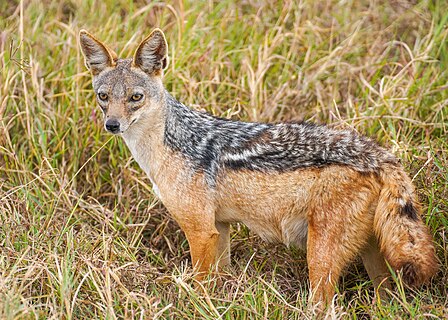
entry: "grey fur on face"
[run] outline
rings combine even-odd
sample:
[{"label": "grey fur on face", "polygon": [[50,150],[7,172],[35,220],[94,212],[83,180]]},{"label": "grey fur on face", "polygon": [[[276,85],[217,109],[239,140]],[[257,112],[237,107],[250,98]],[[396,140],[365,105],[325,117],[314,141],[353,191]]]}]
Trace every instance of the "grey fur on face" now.
[{"label": "grey fur on face", "polygon": [[[153,103],[159,103],[163,95],[163,88],[161,81],[157,82],[152,79],[138,68],[132,68],[132,59],[117,59],[115,67],[107,69],[94,77],[93,86],[97,97],[97,101],[103,112],[106,130],[116,133],[122,133],[128,129],[146,110],[143,106]],[[108,126],[109,121],[114,121],[117,125],[117,131],[111,131]],[[131,97],[136,94],[143,98],[138,101],[132,101]],[[106,100],[100,100],[101,95],[107,96]]]}]

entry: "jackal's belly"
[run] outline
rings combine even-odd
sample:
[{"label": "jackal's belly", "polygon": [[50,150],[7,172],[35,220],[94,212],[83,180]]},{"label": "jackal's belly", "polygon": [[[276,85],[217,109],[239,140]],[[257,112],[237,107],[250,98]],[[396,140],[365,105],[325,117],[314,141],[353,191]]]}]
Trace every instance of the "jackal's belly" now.
[{"label": "jackal's belly", "polygon": [[216,220],[224,222],[242,222],[262,238],[268,241],[280,242],[289,245],[305,247],[308,228],[308,221],[309,205],[312,198],[312,187],[316,180],[317,172],[312,170],[305,170],[288,173],[278,174],[271,174],[252,172],[241,172],[228,174],[220,186],[219,195],[219,203],[216,214]]},{"label": "jackal's belly", "polygon": [[245,209],[241,209],[233,207],[224,207],[219,210],[216,215],[216,220],[223,222],[240,222],[244,224],[252,231],[259,235],[264,240],[270,242],[279,242],[288,246],[293,245],[305,249],[308,229],[308,223],[305,215],[297,212],[284,212],[281,214],[266,211],[262,212]]}]

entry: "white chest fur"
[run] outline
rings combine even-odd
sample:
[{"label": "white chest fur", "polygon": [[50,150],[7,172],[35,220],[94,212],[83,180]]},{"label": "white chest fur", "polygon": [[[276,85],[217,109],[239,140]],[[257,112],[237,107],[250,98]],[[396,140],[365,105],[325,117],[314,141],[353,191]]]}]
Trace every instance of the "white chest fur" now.
[{"label": "white chest fur", "polygon": [[128,136],[123,135],[124,140],[130,151],[133,157],[139,165],[147,175],[150,180],[152,184],[154,194],[160,199],[162,199],[161,196],[160,191],[157,185],[154,180],[154,169],[156,168],[151,168],[151,149],[149,145],[144,142],[142,138],[138,139]]}]

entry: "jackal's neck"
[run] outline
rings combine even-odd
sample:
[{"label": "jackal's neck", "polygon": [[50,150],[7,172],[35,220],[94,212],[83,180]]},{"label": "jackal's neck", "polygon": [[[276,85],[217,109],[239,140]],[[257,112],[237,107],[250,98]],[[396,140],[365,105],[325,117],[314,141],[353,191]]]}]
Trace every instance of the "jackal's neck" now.
[{"label": "jackal's neck", "polygon": [[153,180],[157,172],[158,172],[166,157],[166,148],[163,141],[164,141],[165,121],[167,111],[166,106],[165,96],[161,95],[160,100],[156,107],[141,116],[139,120],[135,123],[126,131],[122,135],[123,138],[133,157],[144,171],[145,171],[151,180]]},{"label": "jackal's neck", "polygon": [[210,142],[218,142],[220,133],[216,126],[218,122],[222,121],[231,122],[214,117],[208,113],[197,111],[186,106],[177,100],[168,93],[166,93],[166,115],[164,131],[164,144],[169,148],[174,151],[180,152],[186,158],[194,162],[204,162],[209,164],[216,155],[216,150],[212,150]]},{"label": "jackal's neck", "polygon": [[[162,148],[167,148],[171,150],[178,151],[184,147],[187,140],[191,142],[192,136],[196,134],[201,124],[201,113],[191,109],[178,101],[166,91],[162,94],[158,105],[150,113],[146,114],[140,119],[127,131],[123,134],[123,138],[133,154],[134,157],[138,156],[139,150],[145,150],[146,155]],[[211,117],[204,113],[203,117]]]},{"label": "jackal's neck", "polygon": [[164,129],[164,143],[170,148],[176,150],[182,150],[193,142],[197,141],[198,135],[201,135],[206,125],[206,119],[212,116],[193,110],[183,104],[177,100],[167,92],[165,93],[166,101],[166,111]]}]

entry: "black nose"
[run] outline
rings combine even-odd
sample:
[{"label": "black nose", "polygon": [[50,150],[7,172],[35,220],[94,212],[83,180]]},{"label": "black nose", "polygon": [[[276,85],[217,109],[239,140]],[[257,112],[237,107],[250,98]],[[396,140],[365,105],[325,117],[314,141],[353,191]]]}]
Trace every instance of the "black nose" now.
[{"label": "black nose", "polygon": [[111,120],[107,120],[105,124],[106,130],[112,133],[118,133],[120,130],[120,124],[118,120],[114,119],[109,119]]}]

